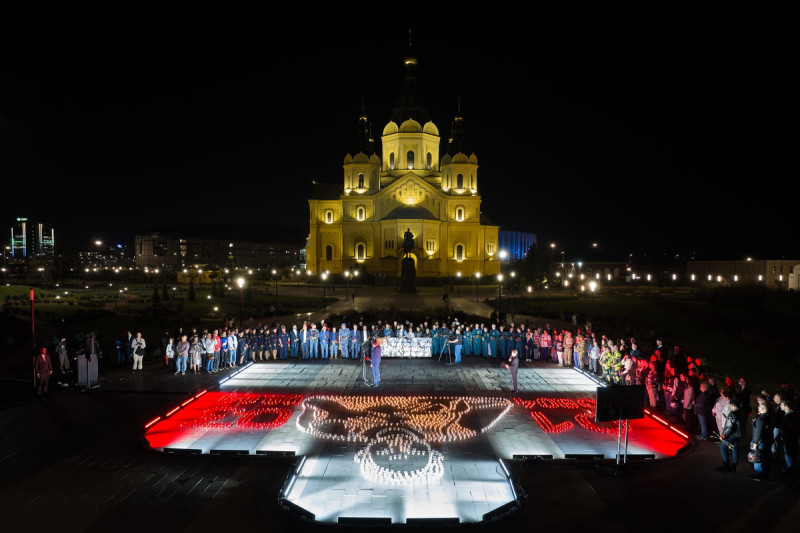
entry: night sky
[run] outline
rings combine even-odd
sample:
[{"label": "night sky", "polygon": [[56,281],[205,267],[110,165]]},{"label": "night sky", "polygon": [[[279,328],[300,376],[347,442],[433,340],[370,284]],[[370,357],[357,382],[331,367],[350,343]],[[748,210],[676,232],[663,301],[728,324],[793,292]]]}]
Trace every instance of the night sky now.
[{"label": "night sky", "polygon": [[5,198],[0,225],[9,227],[18,215],[52,222],[59,245],[88,248],[95,239],[131,244],[137,230],[178,223],[259,224],[300,227],[308,224],[307,199],[311,180],[341,183],[343,158],[350,148],[362,99],[378,140],[402,87],[410,28],[419,66],[420,84],[435,123],[446,139],[460,97],[469,147],[478,157],[483,212],[503,229],[533,232],[541,243],[555,242],[569,253],[597,242],[604,250],[623,255],[739,258],[748,254],[759,258],[800,257],[800,240],[791,237],[796,215],[797,137],[789,134],[789,116],[797,120],[796,43],[788,14],[752,3],[746,11],[716,11],[688,3],[616,7],[564,3],[532,4],[532,13],[484,12],[460,21],[447,12],[426,24],[347,10],[348,19],[321,16],[324,22],[303,21],[304,11],[276,13],[267,2],[256,8],[236,8],[224,3],[153,3],[116,2],[40,7],[35,2],[8,2],[0,10],[0,44],[4,50],[0,84],[0,174]]}]

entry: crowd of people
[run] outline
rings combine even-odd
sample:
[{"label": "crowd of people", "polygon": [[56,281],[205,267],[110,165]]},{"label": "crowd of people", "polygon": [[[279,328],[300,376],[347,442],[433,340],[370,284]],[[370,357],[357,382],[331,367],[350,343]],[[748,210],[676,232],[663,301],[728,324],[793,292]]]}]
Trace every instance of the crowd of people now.
[{"label": "crowd of people", "polygon": [[[516,392],[516,368],[520,363],[536,361],[580,369],[612,385],[643,385],[650,409],[668,413],[701,441],[712,441],[719,444],[723,471],[735,471],[739,462],[739,447],[749,433],[752,437],[748,456],[754,466],[753,479],[763,479],[770,464],[782,464],[784,473],[793,473],[800,432],[800,420],[795,412],[799,395],[784,382],[777,392],[753,394],[744,378],[725,377],[722,383],[704,369],[702,359],[687,355],[684,347],[667,348],[660,339],[653,339],[646,354],[641,351],[635,338],[613,339],[593,332],[589,323],[584,328],[560,329],[549,326],[535,327],[512,323],[462,324],[454,318],[450,321],[416,323],[394,321],[341,323],[338,327],[325,322],[285,325],[277,323],[239,328],[227,325],[219,329],[165,332],[161,344],[164,363],[174,374],[213,373],[249,363],[296,359],[367,359],[381,337],[429,338],[431,356],[455,356],[454,364],[460,364],[463,357],[498,358],[512,363],[514,388]],[[117,365],[132,364],[133,372],[140,372],[147,343],[141,334],[128,331],[117,337]],[[379,369],[375,372],[374,385],[378,383]]]}]

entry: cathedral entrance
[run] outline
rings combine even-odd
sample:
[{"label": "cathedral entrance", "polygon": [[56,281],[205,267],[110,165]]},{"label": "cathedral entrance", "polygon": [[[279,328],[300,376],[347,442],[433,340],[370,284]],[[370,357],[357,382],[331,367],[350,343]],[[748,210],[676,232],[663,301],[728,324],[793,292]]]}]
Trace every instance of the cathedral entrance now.
[{"label": "cathedral entrance", "polygon": [[417,256],[411,252],[406,252],[404,257],[401,261],[400,292],[407,293],[416,293],[416,288]]}]

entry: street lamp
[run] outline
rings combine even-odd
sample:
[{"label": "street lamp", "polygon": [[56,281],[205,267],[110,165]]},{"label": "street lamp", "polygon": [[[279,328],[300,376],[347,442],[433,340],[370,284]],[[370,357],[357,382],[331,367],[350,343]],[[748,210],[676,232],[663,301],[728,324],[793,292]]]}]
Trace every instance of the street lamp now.
[{"label": "street lamp", "polygon": [[458,280],[457,287],[457,295],[460,299],[460,293],[461,277],[461,273],[459,270],[456,274]]},{"label": "street lamp", "polygon": [[345,300],[348,301],[349,287],[349,278],[351,274],[347,269],[344,273],[343,272],[346,282],[346,287]]},{"label": "street lamp", "polygon": [[239,277],[236,281],[240,289],[240,317],[239,327],[242,328],[243,326],[243,288],[245,281],[243,277]]},{"label": "street lamp", "polygon": [[475,274],[475,297],[477,303],[478,301],[478,285],[481,275],[478,271]]},{"label": "street lamp", "polygon": [[498,307],[499,309],[502,305],[502,300],[503,278],[503,274],[501,273],[497,275],[498,287]]},{"label": "street lamp", "polygon": [[326,283],[327,273],[323,272],[321,275],[323,290],[323,312],[326,312]]},{"label": "street lamp", "polygon": [[356,280],[355,278],[357,278],[359,274],[359,271],[356,269],[355,268],[353,272],[354,284],[353,299],[355,298],[356,290],[357,289]]},{"label": "street lamp", "polygon": [[275,297],[279,296],[278,295],[278,280],[277,271],[273,268],[271,272],[274,279],[275,291]]},{"label": "street lamp", "polygon": [[312,273],[311,270],[307,270],[306,272],[307,276],[307,285],[309,296],[311,293],[311,289],[310,285],[311,281],[310,278]]},{"label": "street lamp", "polygon": [[594,281],[590,281],[589,283],[589,287],[591,292],[592,297],[591,304],[591,316],[593,319],[594,313],[594,296],[597,285],[598,284]]}]

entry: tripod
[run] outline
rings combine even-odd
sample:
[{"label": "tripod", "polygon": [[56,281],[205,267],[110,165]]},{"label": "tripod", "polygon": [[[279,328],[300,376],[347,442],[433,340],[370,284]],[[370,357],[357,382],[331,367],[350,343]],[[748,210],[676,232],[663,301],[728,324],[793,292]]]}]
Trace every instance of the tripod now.
[{"label": "tripod", "polygon": [[445,364],[449,365],[452,365],[452,362],[449,347],[450,344],[449,339],[442,345],[437,363],[441,362],[442,357],[446,349],[447,351],[447,356],[448,362]]},{"label": "tripod", "polygon": [[365,354],[363,348],[359,350],[359,358],[361,361],[361,377],[356,379],[357,383],[360,380],[364,382],[368,386],[372,387],[372,384],[368,381],[367,376],[366,363],[366,359]]}]

